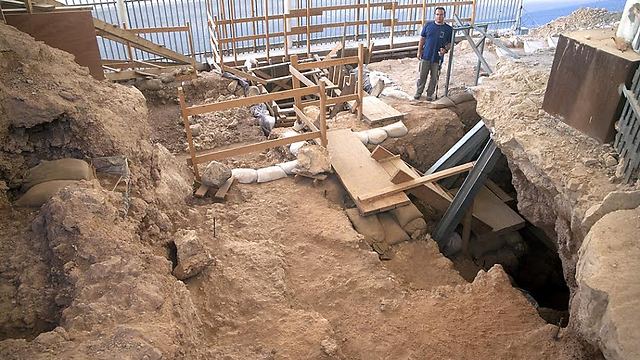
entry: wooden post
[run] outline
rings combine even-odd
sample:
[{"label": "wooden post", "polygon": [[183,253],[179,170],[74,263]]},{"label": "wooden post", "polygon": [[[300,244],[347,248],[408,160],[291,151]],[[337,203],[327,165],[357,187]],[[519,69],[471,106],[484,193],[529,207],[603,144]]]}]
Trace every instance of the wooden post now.
[{"label": "wooden post", "polygon": [[424,29],[424,27],[426,20],[426,0],[422,0],[422,16],[421,27],[421,32],[423,27]]},{"label": "wooden post", "polygon": [[[127,53],[129,62],[132,64],[134,63],[134,60],[132,48],[130,44],[130,42],[126,41],[125,44],[127,48]],[[126,23],[122,23],[122,25],[123,29],[127,29],[127,27]]]},{"label": "wooden post", "polygon": [[235,9],[234,2],[233,0],[229,0],[230,14],[231,35],[232,37],[232,48],[234,59],[234,64],[238,66],[238,61],[236,47],[236,36],[235,15]]},{"label": "wooden post", "polygon": [[25,6],[28,13],[31,14],[33,11],[32,4],[31,0],[25,0]]},{"label": "wooden post", "polygon": [[[251,17],[255,19],[256,15],[256,5],[255,0],[251,0]],[[253,35],[257,35],[257,22],[256,19],[252,20],[253,30]],[[254,44],[253,48],[254,54],[257,50],[257,39],[253,39]]]},{"label": "wooden post", "polygon": [[358,94],[358,109],[357,116],[359,121],[362,121],[363,111],[363,99],[364,95],[363,80],[364,55],[363,44],[360,43],[358,47]]},{"label": "wooden post", "polygon": [[192,58],[193,58],[193,62],[194,70],[195,72],[196,62],[196,57],[194,45],[193,38],[190,25],[190,22],[186,22],[186,25],[188,29],[187,33],[188,35],[189,46]]},{"label": "wooden post", "polygon": [[321,137],[321,145],[326,148],[328,144],[327,134],[326,115],[326,96],[325,85],[324,81],[319,81],[318,86],[319,84],[319,90],[320,94],[319,95],[320,99],[319,110],[319,118]]},{"label": "wooden post", "polygon": [[[220,12],[220,17],[221,21],[222,21],[226,20],[226,15],[225,6],[224,4],[225,0],[218,0]],[[228,38],[227,27],[225,23],[222,28],[222,34],[224,38]]]},{"label": "wooden post", "polygon": [[287,18],[287,14],[283,14],[283,20],[284,44],[285,62],[289,57],[289,51],[288,53],[289,45],[289,41],[287,31],[288,23]]},{"label": "wooden post", "polygon": [[393,49],[394,41],[395,20],[396,18],[396,10],[397,2],[393,0],[392,5],[392,15],[391,20],[390,39],[390,49]]},{"label": "wooden post", "polygon": [[357,0],[357,4],[356,17],[355,39],[353,40],[358,41],[360,41],[359,36],[360,38],[360,26],[361,16],[360,18],[361,10],[360,6],[361,4],[361,0]]},{"label": "wooden post", "polygon": [[307,0],[306,17],[306,27],[307,53],[307,57],[310,57],[311,50],[310,39],[310,26],[311,18],[310,14],[311,8],[311,0]]},{"label": "wooden post", "polygon": [[476,8],[477,4],[476,0],[473,0],[472,3],[472,12],[471,21],[471,25],[475,25],[476,12]]},{"label": "wooden post", "polygon": [[371,50],[371,0],[367,0],[367,48]]},{"label": "wooden post", "polygon": [[[297,71],[298,63],[298,55],[294,54],[290,57],[291,66],[295,68]],[[292,76],[292,86],[293,90],[298,89],[300,86],[300,82],[299,80],[296,76]],[[301,110],[302,110],[301,98],[299,95],[295,95],[297,96],[294,96],[294,103],[297,108]],[[296,113],[296,117],[299,121],[299,118]]]},{"label": "wooden post", "polygon": [[197,180],[200,180],[200,177],[197,164],[195,160],[196,156],[194,147],[193,142],[192,134],[189,121],[189,117],[186,113],[185,99],[183,89],[182,87],[178,87],[178,94],[180,106],[181,114],[183,122],[185,129],[187,140],[189,148],[189,153],[191,158],[194,174]]},{"label": "wooden post", "polygon": [[6,23],[6,18],[4,12],[3,13],[1,2],[0,3],[0,14],[2,14],[2,19],[3,23],[7,24]]},{"label": "wooden post", "polygon": [[265,27],[266,43],[265,41],[266,50],[266,54],[268,63],[271,63],[270,54],[270,46],[269,41],[270,43],[269,26],[269,0],[264,0],[264,9],[265,13],[264,15]]}]

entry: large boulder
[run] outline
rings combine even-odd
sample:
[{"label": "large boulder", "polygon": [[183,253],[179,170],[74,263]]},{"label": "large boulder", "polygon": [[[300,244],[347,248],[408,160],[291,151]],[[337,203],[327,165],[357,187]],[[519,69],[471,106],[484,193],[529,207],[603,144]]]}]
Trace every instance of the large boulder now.
[{"label": "large boulder", "polygon": [[177,265],[173,271],[174,276],[181,280],[185,280],[198,274],[213,262],[213,258],[206,252],[203,245],[199,240],[195,230],[183,230],[176,233],[177,237],[175,243],[177,250]]},{"label": "large boulder", "polygon": [[578,288],[572,302],[572,313],[576,321],[574,325],[587,341],[599,347],[607,359],[640,359],[640,298],[640,284],[638,278],[640,271],[640,243],[637,238],[640,231],[640,207],[630,210],[621,210],[607,214],[594,224],[584,240],[580,249],[576,273]]}]

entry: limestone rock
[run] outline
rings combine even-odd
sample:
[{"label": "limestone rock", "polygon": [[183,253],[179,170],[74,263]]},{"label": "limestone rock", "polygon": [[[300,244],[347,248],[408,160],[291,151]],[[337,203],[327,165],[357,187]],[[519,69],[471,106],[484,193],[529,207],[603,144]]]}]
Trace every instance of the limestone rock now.
[{"label": "limestone rock", "polygon": [[314,175],[331,171],[331,163],[328,152],[325,148],[320,146],[307,144],[300,149],[297,155],[298,165],[298,170],[310,173]]},{"label": "limestone rock", "polygon": [[221,163],[216,161],[211,161],[213,162],[209,163],[203,172],[201,179],[203,184],[209,186],[215,187],[219,187],[227,181],[232,175],[230,167]]},{"label": "limestone rock", "polygon": [[213,259],[206,251],[198,239],[197,235],[195,230],[183,230],[177,233],[177,237],[175,243],[177,250],[177,257],[178,263],[176,267],[173,271],[174,276],[179,279],[184,280],[199,274],[204,268],[213,263]]},{"label": "limestone rock", "polygon": [[607,359],[640,359],[640,330],[637,326],[640,322],[640,284],[637,280],[640,269],[640,244],[637,239],[640,228],[640,207],[630,210],[622,210],[609,213],[593,225],[580,248],[576,274],[578,289],[573,299],[571,309],[576,321],[576,327],[586,340],[599,347]]},{"label": "limestone rock", "polygon": [[622,210],[633,209],[640,206],[640,191],[615,191],[608,194],[600,204],[593,206],[586,211],[582,224],[583,228],[590,229],[597,221],[610,212],[617,210]]},{"label": "limestone rock", "polygon": [[190,125],[190,129],[192,134],[192,136],[196,137],[200,135],[202,130],[202,125],[200,124],[193,124],[195,125]]}]

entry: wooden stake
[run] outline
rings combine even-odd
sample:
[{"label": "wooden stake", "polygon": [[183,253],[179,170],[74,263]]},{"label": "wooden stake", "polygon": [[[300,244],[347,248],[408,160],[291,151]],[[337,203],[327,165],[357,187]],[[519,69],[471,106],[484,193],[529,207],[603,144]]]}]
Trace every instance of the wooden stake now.
[{"label": "wooden stake", "polygon": [[476,7],[477,5],[476,0],[473,0],[472,3],[472,12],[471,21],[471,25],[475,25],[476,11]]},{"label": "wooden stake", "polygon": [[195,148],[193,144],[193,139],[189,121],[189,117],[186,112],[186,103],[184,93],[182,87],[178,87],[178,94],[181,113],[182,118],[185,129],[187,140],[189,148],[189,153],[192,161],[192,165],[195,177],[199,182],[200,176],[197,163],[195,161],[196,157]]},{"label": "wooden stake", "polygon": [[[218,47],[219,57],[219,64],[221,73],[225,72],[224,71],[223,66],[224,68],[224,58],[223,49],[221,45]],[[217,16],[214,16],[215,29],[216,35],[217,38],[220,39],[220,33],[219,24]],[[219,42],[219,45],[223,43]]]},{"label": "wooden stake", "polygon": [[320,99],[319,114],[319,118],[321,137],[321,145],[326,148],[328,143],[327,135],[326,112],[327,111],[326,106],[326,98],[325,83],[321,80],[318,85],[319,85]]},{"label": "wooden stake", "polygon": [[358,100],[358,104],[357,117],[359,121],[362,121],[363,111],[363,101],[364,95],[363,78],[364,56],[364,51],[363,44],[360,43],[358,46]]}]

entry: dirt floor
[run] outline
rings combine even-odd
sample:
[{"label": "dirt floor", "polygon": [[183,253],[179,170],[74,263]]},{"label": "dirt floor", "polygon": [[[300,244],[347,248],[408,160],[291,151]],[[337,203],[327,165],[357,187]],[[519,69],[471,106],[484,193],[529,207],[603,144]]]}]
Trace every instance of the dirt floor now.
[{"label": "dirt floor", "polygon": [[[349,198],[334,175],[319,184],[291,178],[260,184],[234,184],[224,202],[194,198],[192,173],[185,166],[185,137],[173,88],[163,90],[166,97],[148,96],[146,104],[139,91],[90,79],[72,60],[0,24],[0,91],[4,107],[0,107],[0,135],[3,139],[0,171],[0,359],[88,358],[183,359],[589,359],[599,358],[572,332],[546,323],[499,265],[466,281],[428,235],[394,246],[390,260],[383,261],[353,228],[344,211]],[[127,155],[133,174],[130,197],[94,181],[84,181],[60,191],[40,209],[17,209],[10,204],[18,195],[23,171],[40,160],[62,156],[89,157]],[[463,135],[468,120],[478,115],[464,108],[429,110],[422,103],[384,99],[405,113],[409,136],[389,143],[389,148],[422,170],[429,166]],[[196,141],[202,149],[265,139],[246,109],[232,114],[212,115],[193,120],[204,129]],[[171,274],[177,263],[173,248],[184,230],[193,230],[202,247],[198,253],[212,260],[201,273],[183,281]],[[229,97],[227,81],[209,73],[185,88],[190,105]],[[402,89],[412,95],[415,73],[417,58],[372,63],[371,69],[387,72]],[[277,149],[224,161],[234,167],[263,167],[293,158]],[[454,88],[460,89],[473,83],[473,53],[460,44],[460,63],[454,74]],[[17,112],[19,100],[12,95],[12,84],[19,81],[22,94],[31,94],[29,71],[38,73],[38,96],[27,95],[25,112]],[[350,115],[343,114],[329,121],[330,128],[365,128]],[[69,103],[56,98],[55,104],[37,102],[38,97],[53,98],[61,85],[80,100]],[[48,134],[55,133],[62,113],[68,140],[44,142]],[[19,76],[8,78],[17,63],[23,64]],[[21,122],[23,113],[38,115]]]}]

